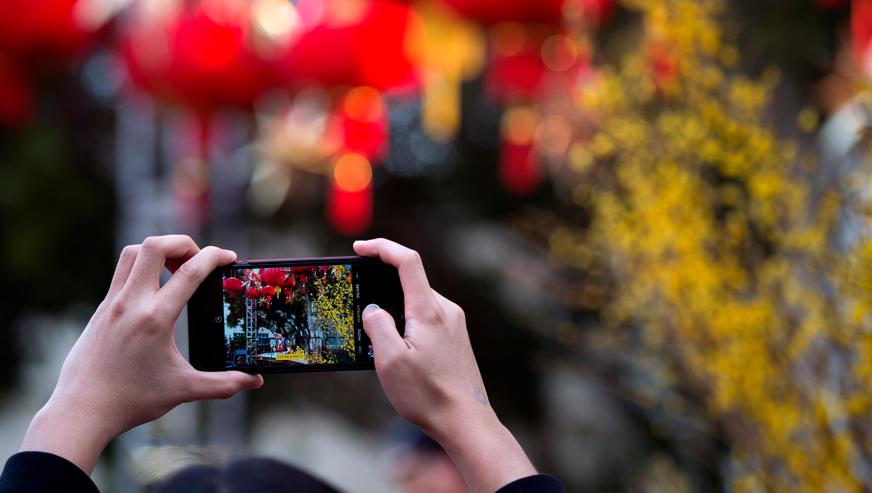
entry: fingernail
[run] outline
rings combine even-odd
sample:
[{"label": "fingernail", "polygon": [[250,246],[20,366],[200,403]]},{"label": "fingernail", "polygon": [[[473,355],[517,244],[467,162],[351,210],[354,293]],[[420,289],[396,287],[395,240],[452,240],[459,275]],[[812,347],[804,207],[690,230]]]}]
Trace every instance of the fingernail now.
[{"label": "fingernail", "polygon": [[381,308],[376,304],[368,304],[363,311],[362,316],[366,318],[367,314],[379,309]]},{"label": "fingernail", "polygon": [[261,386],[261,382],[257,379],[256,379],[254,380],[253,380],[248,384],[247,389],[255,389],[260,387]]}]

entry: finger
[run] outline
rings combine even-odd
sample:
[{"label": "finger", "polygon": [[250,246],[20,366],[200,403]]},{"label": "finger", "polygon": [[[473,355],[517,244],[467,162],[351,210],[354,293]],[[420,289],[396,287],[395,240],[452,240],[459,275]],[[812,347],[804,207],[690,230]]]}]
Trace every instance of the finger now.
[{"label": "finger", "polygon": [[364,310],[362,314],[362,318],[364,329],[373,344],[373,350],[376,362],[376,367],[380,366],[380,361],[385,361],[395,355],[399,354],[407,348],[404,340],[397,330],[393,317],[384,310],[379,308],[378,305],[370,304]]},{"label": "finger", "polygon": [[190,379],[186,401],[190,401],[213,399],[227,399],[242,390],[258,388],[264,384],[262,376],[248,374],[236,371],[218,372],[200,372],[192,369],[192,375]]},{"label": "finger", "polygon": [[356,241],[353,246],[356,252],[362,256],[377,257],[386,263],[397,268],[404,293],[405,308],[409,317],[414,317],[422,314],[433,307],[434,300],[420,256],[415,251],[388,240],[382,238],[365,241]]},{"label": "finger", "polygon": [[221,249],[210,245],[199,252],[177,268],[172,276],[160,290],[158,294],[161,303],[174,310],[181,310],[182,306],[188,301],[206,277],[218,267],[232,263],[236,258],[235,252]]},{"label": "finger", "polygon": [[157,291],[160,286],[160,277],[167,259],[176,259],[189,258],[200,250],[190,237],[182,235],[168,235],[170,236],[149,237],[144,240],[134,263],[129,279],[134,283],[136,288],[142,288]]},{"label": "finger", "polygon": [[194,246],[197,247],[187,252],[182,257],[176,258],[167,258],[164,265],[171,274],[174,274],[180,266],[186,262],[200,251],[199,247]]},{"label": "finger", "polygon": [[111,299],[119,292],[126,282],[129,276],[134,263],[140,249],[140,245],[127,245],[122,251],[119,258],[106,299]]}]

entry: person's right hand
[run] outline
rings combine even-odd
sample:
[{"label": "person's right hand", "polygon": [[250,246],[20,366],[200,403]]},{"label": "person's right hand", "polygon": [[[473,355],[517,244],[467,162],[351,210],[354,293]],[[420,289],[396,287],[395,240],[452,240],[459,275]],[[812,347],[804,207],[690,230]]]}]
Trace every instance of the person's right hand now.
[{"label": "person's right hand", "polygon": [[[133,427],[160,417],[179,404],[202,399],[228,398],[243,389],[260,387],[263,382],[262,377],[234,371],[222,372],[201,372],[194,369],[178,351],[173,336],[175,323],[186,303],[206,277],[217,267],[234,262],[236,253],[212,247],[201,249],[187,236],[173,235],[146,239],[143,244],[126,247],[121,255],[108,293],[64,362],[57,385],[50,399],[34,418],[25,436],[20,450],[47,452],[66,458],[90,474],[103,448],[115,437]],[[160,276],[165,267],[173,274],[164,286],[160,287]]]},{"label": "person's right hand", "polygon": [[405,333],[400,337],[393,319],[386,311],[371,305],[363,311],[363,326],[373,343],[376,371],[388,397],[400,415],[423,430],[443,446],[457,466],[472,492],[493,492],[512,481],[537,473],[512,435],[502,426],[490,405],[468,337],[464,312],[461,308],[430,288],[420,257],[416,252],[385,239],[355,242],[354,248],[358,255],[376,257],[398,269],[404,293]]}]

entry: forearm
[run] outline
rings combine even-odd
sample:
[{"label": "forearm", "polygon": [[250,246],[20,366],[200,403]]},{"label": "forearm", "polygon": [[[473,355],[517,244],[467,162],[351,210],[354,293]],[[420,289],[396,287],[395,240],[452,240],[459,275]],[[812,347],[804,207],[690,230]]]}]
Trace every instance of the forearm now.
[{"label": "forearm", "polygon": [[436,441],[440,443],[459,470],[471,493],[493,493],[502,487],[518,479],[537,474],[535,469],[510,431],[502,425],[493,411],[489,408],[475,413],[466,413],[442,429],[427,430]]}]

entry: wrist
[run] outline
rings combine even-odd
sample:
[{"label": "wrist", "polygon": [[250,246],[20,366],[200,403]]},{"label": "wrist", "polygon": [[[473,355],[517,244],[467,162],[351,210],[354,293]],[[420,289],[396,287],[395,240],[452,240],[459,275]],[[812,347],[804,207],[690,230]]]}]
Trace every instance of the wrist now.
[{"label": "wrist", "polygon": [[524,452],[512,434],[500,421],[490,406],[473,402],[471,406],[456,409],[423,431],[441,445],[457,467],[464,479],[471,493],[491,493],[514,481],[537,473]]},{"label": "wrist", "polygon": [[116,435],[99,417],[77,409],[71,406],[64,406],[52,399],[34,416],[24,438],[20,451],[35,451],[52,453],[68,460],[90,475],[102,451]]}]

